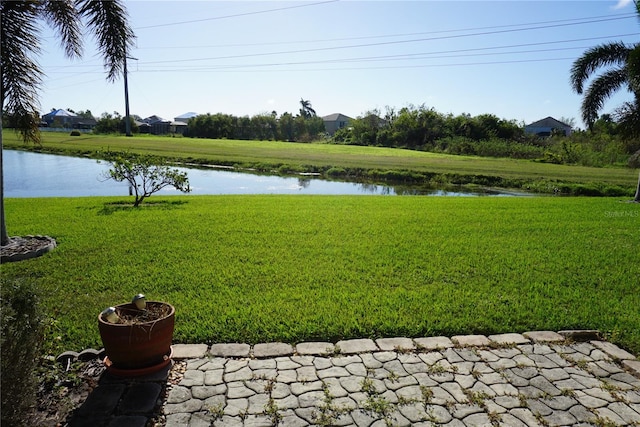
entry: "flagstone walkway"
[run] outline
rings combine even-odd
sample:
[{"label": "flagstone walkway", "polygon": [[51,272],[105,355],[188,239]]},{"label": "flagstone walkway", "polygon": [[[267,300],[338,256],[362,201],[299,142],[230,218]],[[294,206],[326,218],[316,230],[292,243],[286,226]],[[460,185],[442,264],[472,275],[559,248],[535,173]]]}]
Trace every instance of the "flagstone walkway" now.
[{"label": "flagstone walkway", "polygon": [[[203,426],[440,426],[463,427],[486,426],[640,426],[640,359],[608,342],[599,339],[596,331],[537,331],[518,334],[456,336],[452,337],[361,339],[341,341],[337,343],[303,343],[293,346],[284,343],[191,345],[173,345],[175,366],[163,376],[126,382],[113,379],[102,382],[79,411],[74,425],[104,425],[89,419],[98,414],[112,426],[145,426],[151,417],[157,425],[198,427]],[[96,393],[102,395],[90,402]]]}]

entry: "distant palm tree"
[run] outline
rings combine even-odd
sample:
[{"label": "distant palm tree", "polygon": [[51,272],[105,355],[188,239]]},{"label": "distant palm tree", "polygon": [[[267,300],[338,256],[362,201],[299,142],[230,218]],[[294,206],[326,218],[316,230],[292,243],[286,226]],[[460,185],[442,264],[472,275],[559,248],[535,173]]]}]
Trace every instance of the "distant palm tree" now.
[{"label": "distant palm tree", "polygon": [[[82,26],[83,21],[95,36],[99,50],[103,58],[108,81],[114,81],[123,71],[128,48],[132,46],[135,36],[129,24],[123,1],[119,0],[104,1],[82,0],[44,0],[14,1],[0,0],[1,28],[1,64],[0,75],[2,83],[0,94],[2,112],[11,117],[25,142],[40,143],[40,137],[38,129],[39,119],[39,109],[38,94],[43,73],[34,58],[41,52],[39,22],[44,21],[57,31],[66,55],[70,57],[79,57],[82,53]],[[2,173],[0,173],[0,204],[1,222],[0,239],[3,246],[9,242],[4,216],[4,193]],[[2,137],[0,132],[0,165],[2,161]]]},{"label": "distant palm tree", "polygon": [[305,100],[301,98],[300,103],[301,104],[300,115],[306,118],[316,117],[316,112],[312,107],[311,103],[309,100]]},{"label": "distant palm tree", "polygon": [[[618,112],[622,119],[630,118],[629,114],[638,113],[637,108],[640,101],[640,43],[629,45],[619,42],[613,42],[596,46],[587,50],[581,57],[576,60],[572,66],[570,80],[573,90],[579,94],[584,94],[581,110],[583,121],[591,128],[604,104],[609,97],[621,89],[626,88],[634,94],[635,102],[626,104]],[[601,74],[593,79],[585,90],[585,83],[600,69],[604,69]],[[639,19],[640,17],[640,2],[634,0]]]}]

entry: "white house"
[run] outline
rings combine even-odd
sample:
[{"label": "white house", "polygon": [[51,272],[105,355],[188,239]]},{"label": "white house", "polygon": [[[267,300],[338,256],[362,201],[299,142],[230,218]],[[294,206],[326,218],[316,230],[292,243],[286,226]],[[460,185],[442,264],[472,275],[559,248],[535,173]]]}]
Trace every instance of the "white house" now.
[{"label": "white house", "polygon": [[537,135],[543,137],[551,136],[552,131],[563,132],[565,136],[569,136],[572,132],[572,127],[550,116],[543,119],[537,121],[525,126],[524,130],[525,134],[532,134]]},{"label": "white house", "polygon": [[42,125],[49,127],[71,129],[69,128],[87,130],[93,129],[96,125],[96,120],[92,117],[82,117],[63,109],[52,110],[51,112],[41,116]]}]

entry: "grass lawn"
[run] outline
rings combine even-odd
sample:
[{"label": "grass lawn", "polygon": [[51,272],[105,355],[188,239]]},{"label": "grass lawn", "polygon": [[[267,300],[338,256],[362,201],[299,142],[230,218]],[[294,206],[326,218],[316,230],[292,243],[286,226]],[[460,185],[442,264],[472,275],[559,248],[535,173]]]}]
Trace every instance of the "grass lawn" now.
[{"label": "grass lawn", "polygon": [[[153,154],[190,162],[194,162],[255,167],[268,170],[281,168],[288,170],[336,167],[386,171],[393,170],[406,170],[424,173],[467,175],[478,175],[530,181],[534,183],[540,180],[558,181],[583,184],[594,183],[625,187],[632,194],[638,179],[638,171],[627,168],[600,168],[552,164],[513,159],[450,155],[389,148],[350,146],[327,144],[311,144],[268,141],[246,141],[175,138],[156,136],[137,136],[129,138],[122,136],[87,135],[72,137],[65,133],[44,132],[42,136],[44,150],[61,152],[73,155],[94,155],[98,151],[128,151]],[[25,148],[16,133],[6,129],[3,134],[5,148]]]},{"label": "grass lawn", "polygon": [[611,198],[468,198],[349,196],[153,196],[147,205],[135,210],[121,198],[69,198],[7,199],[5,208],[9,235],[45,234],[57,238],[59,247],[38,259],[2,265],[2,280],[35,280],[43,291],[46,309],[55,319],[62,350],[101,346],[97,326],[97,316],[105,307],[130,300],[137,293],[174,304],[177,310],[175,342],[189,343],[336,340],[356,337],[419,336],[515,332],[577,328],[601,329],[611,341],[640,354],[640,262],[640,206]]}]

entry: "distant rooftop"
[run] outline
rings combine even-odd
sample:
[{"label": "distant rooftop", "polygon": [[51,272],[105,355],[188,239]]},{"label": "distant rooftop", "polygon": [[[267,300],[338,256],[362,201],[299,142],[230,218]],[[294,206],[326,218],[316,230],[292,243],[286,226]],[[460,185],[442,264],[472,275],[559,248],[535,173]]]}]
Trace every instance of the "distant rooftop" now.
[{"label": "distant rooftop", "polygon": [[58,109],[46,114],[43,116],[51,117],[49,116],[56,117],[64,117],[62,116],[69,117],[75,117],[76,115],[66,110],[62,109]]},{"label": "distant rooftop", "polygon": [[143,120],[145,123],[152,124],[160,122],[167,122],[166,120],[161,117],[157,116],[158,115],[154,115],[149,117],[148,117]]},{"label": "distant rooftop", "polygon": [[197,116],[198,114],[194,112],[188,112],[176,117],[173,118],[176,119],[178,121],[182,121],[185,119],[189,119]]},{"label": "distant rooftop", "polygon": [[569,128],[571,128],[571,126],[556,119],[550,116],[532,123],[526,126],[529,127],[555,127],[559,126]]},{"label": "distant rooftop", "polygon": [[340,113],[336,113],[321,117],[325,121],[338,121],[339,119],[346,120],[353,120],[352,118]]}]

